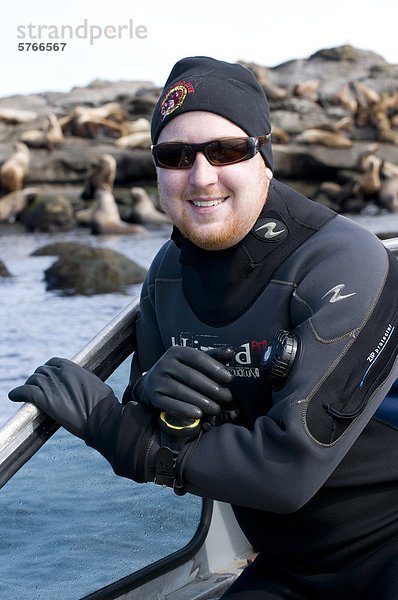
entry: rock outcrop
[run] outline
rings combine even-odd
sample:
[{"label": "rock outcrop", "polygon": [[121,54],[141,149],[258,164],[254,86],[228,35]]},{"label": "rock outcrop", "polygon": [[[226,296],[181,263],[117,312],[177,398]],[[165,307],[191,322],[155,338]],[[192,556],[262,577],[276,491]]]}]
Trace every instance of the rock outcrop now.
[{"label": "rock outcrop", "polygon": [[[271,68],[253,63],[242,63],[253,71],[269,97],[273,132],[274,168],[277,177],[315,198],[324,183],[355,184],[363,174],[359,162],[371,144],[379,144],[374,156],[382,161],[398,166],[398,65],[390,65],[378,54],[346,45],[336,48],[323,49],[306,59],[292,60]],[[148,82],[115,82],[95,81],[85,88],[75,88],[68,93],[43,93],[30,96],[16,96],[0,99],[0,164],[9,157],[14,143],[23,138],[27,130],[48,131],[50,115],[54,115],[62,130],[55,143],[48,142],[45,148],[31,147],[30,152],[30,167],[25,179],[25,185],[83,186],[96,161],[104,154],[112,155],[116,162],[115,188],[129,188],[133,186],[154,185],[155,171],[150,154],[149,121],[161,89]]]},{"label": "rock outcrop", "polygon": [[143,282],[147,270],[123,255],[108,248],[99,248],[76,242],[64,242],[47,245],[35,251],[34,256],[50,255],[59,257],[45,272],[46,286],[48,290],[58,290],[67,295],[77,294],[88,295],[105,293],[122,292],[130,285]]},{"label": "rock outcrop", "polygon": [[0,258],[0,278],[6,278],[11,276],[11,275],[3,261]]}]

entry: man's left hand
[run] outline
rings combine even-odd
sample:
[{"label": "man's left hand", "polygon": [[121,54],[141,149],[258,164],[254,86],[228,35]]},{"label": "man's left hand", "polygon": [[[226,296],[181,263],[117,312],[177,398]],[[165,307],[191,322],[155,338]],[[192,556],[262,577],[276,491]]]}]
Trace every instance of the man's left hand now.
[{"label": "man's left hand", "polygon": [[153,480],[156,456],[159,445],[159,437],[156,416],[144,406],[131,402],[126,405],[120,404],[110,387],[101,381],[97,376],[73,362],[63,358],[53,358],[39,368],[27,380],[25,384],[9,391],[9,399],[18,402],[31,402],[70,432],[80,438],[103,455],[112,466],[116,474],[141,482]]},{"label": "man's left hand", "polygon": [[14,389],[9,392],[9,399],[16,402],[29,402],[34,404],[73,434],[80,438],[84,438],[84,429],[88,418],[92,411],[103,399],[114,396],[112,389],[100,380],[96,375],[67,359],[55,357],[51,359],[43,365],[38,367],[34,373],[28,378],[25,384]]}]

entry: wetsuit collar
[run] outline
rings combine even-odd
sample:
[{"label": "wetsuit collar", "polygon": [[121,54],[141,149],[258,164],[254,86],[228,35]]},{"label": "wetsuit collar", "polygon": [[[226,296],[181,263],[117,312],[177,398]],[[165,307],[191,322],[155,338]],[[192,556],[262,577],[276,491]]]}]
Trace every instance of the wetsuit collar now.
[{"label": "wetsuit collar", "polygon": [[184,294],[192,309],[201,320],[209,324],[223,326],[242,315],[255,301],[272,277],[279,265],[300,245],[326,222],[336,215],[332,211],[314,203],[278,181],[272,180],[268,198],[254,226],[242,241],[230,248],[218,251],[201,249],[187,239],[175,228],[173,232],[172,239],[181,250],[180,261],[182,268],[183,288]]}]

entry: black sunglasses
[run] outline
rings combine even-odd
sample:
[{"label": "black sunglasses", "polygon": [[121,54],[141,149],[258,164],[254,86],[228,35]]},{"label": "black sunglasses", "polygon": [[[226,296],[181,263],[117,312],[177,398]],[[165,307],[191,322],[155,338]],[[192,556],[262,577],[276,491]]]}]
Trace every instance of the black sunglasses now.
[{"label": "black sunglasses", "polygon": [[270,140],[271,134],[261,136],[224,138],[202,143],[166,142],[150,146],[154,162],[157,167],[169,169],[188,169],[193,167],[197,152],[202,152],[210,164],[214,166],[220,166],[232,164],[247,160],[255,156],[261,149],[266,142]]}]

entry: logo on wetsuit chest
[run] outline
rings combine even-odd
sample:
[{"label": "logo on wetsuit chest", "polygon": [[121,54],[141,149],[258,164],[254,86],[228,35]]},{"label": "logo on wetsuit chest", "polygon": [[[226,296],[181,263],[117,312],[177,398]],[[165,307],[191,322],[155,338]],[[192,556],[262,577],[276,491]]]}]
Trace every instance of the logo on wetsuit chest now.
[{"label": "logo on wetsuit chest", "polygon": [[[234,358],[228,366],[229,370],[233,373],[235,377],[252,378],[258,379],[261,375],[259,365],[261,361],[263,354],[267,347],[267,340],[262,340],[252,340],[242,344],[238,348],[231,344],[234,349],[235,354]],[[182,332],[180,335],[171,337],[171,346],[177,345],[191,347],[204,351],[222,346],[229,345],[221,342],[217,336],[202,334],[196,334],[189,332]]]},{"label": "logo on wetsuit chest", "polygon": [[335,303],[352,296],[356,295],[356,291],[348,294],[343,295],[341,292],[345,289],[345,284],[338,284],[332,288],[322,296],[321,300],[325,299],[329,294],[333,294],[332,295],[329,300],[330,303]]},{"label": "logo on wetsuit chest", "polygon": [[254,235],[259,239],[263,241],[272,242],[279,242],[283,240],[287,237],[288,233],[288,229],[285,223],[279,220],[267,218],[268,219],[260,219],[252,229]]}]

